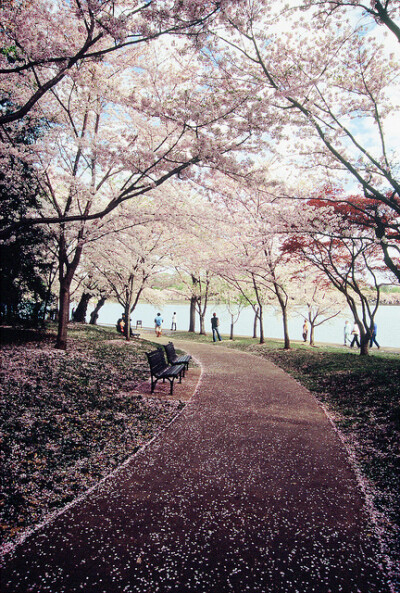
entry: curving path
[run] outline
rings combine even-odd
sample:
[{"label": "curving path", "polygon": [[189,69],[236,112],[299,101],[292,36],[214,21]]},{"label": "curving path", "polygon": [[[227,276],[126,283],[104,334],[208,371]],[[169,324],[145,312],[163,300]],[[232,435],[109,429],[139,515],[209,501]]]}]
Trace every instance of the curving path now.
[{"label": "curving path", "polygon": [[176,346],[188,351],[202,364],[203,372],[198,390],[181,415],[154,441],[87,498],[64,513],[17,547],[2,570],[1,593],[37,592],[66,593],[229,593],[309,593],[386,593],[389,589],[376,563],[374,540],[361,494],[340,441],[321,408],[310,393],[273,364],[250,355],[225,349],[223,345],[187,343],[175,341]]}]

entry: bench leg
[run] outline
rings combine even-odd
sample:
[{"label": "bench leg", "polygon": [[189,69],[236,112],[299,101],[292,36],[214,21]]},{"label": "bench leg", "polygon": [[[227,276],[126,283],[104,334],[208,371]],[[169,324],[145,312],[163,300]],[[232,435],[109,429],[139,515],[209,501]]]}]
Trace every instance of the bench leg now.
[{"label": "bench leg", "polygon": [[174,377],[171,379],[169,379],[170,383],[170,395],[173,395],[173,389]]}]

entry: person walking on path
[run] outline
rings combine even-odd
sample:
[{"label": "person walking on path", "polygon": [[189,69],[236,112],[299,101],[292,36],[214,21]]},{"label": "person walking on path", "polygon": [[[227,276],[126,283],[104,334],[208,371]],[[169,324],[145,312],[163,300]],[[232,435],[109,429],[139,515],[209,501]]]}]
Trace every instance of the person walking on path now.
[{"label": "person walking on path", "polygon": [[346,346],[351,344],[351,337],[352,331],[350,323],[347,319],[345,322],[344,331],[344,345]]},{"label": "person walking on path", "polygon": [[379,350],[380,346],[376,340],[377,330],[377,325],[378,324],[374,323],[374,327],[372,333],[371,332],[370,344],[369,342],[370,349],[373,345],[373,343],[375,343]]},{"label": "person walking on path", "polygon": [[176,331],[177,327],[176,320],[177,320],[177,316],[176,312],[174,312],[172,318],[171,327],[171,331]]},{"label": "person walking on path", "polygon": [[213,316],[211,319],[211,324],[213,336],[213,342],[217,342],[216,341],[217,336],[219,341],[222,341],[219,330],[219,318],[217,317],[215,312],[214,311]]},{"label": "person walking on path", "polygon": [[160,313],[157,313],[155,320],[154,318],[155,328],[155,332],[157,337],[160,337],[162,334],[162,328],[163,318],[162,318]]},{"label": "person walking on path", "polygon": [[350,345],[351,349],[356,343],[357,347],[360,347],[359,336],[359,329],[357,323],[355,322],[351,333],[353,337],[352,341]]}]

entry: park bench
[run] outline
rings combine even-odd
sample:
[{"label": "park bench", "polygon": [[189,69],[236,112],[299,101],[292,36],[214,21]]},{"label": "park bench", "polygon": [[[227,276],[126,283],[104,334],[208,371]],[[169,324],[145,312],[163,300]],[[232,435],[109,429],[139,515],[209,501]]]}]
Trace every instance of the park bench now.
[{"label": "park bench", "polygon": [[184,364],[173,365],[169,366],[166,362],[162,348],[158,348],[157,350],[147,353],[146,354],[149,363],[151,376],[151,392],[153,394],[157,381],[162,378],[164,383],[166,378],[170,383],[170,395],[173,395],[173,386],[175,378],[179,378],[179,383],[181,383],[182,378],[185,368]]},{"label": "park bench", "polygon": [[171,365],[184,364],[186,369],[190,368],[189,367],[189,363],[191,359],[191,355],[177,355],[174,346],[172,342],[170,342],[164,346],[166,352],[168,363]]}]

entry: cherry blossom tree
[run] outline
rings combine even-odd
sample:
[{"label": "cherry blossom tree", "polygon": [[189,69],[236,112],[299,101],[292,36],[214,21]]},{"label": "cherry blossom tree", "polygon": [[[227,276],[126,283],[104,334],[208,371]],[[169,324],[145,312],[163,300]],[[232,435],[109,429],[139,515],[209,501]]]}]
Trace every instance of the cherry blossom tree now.
[{"label": "cherry blossom tree", "polygon": [[368,342],[373,330],[375,316],[379,306],[381,285],[392,280],[379,257],[379,246],[374,239],[373,231],[367,237],[364,229],[351,228],[349,221],[351,217],[346,216],[343,212],[338,213],[331,204],[311,201],[308,214],[310,223],[308,229],[304,225],[302,231],[296,233],[293,228],[291,237],[286,240],[284,247],[286,251],[299,254],[327,277],[332,286],[338,290],[345,298],[360,331],[362,356],[368,354]]},{"label": "cherry blossom tree", "polygon": [[[368,218],[377,238],[387,265],[400,281],[399,246],[400,195],[399,191],[397,138],[393,131],[398,125],[399,90],[398,3],[392,2],[333,1],[305,0],[299,3],[257,1],[223,6],[219,20],[219,27],[211,27],[207,54],[210,64],[218,65],[219,77],[218,84],[248,99],[252,115],[251,123],[255,133],[264,133],[263,139],[272,151],[279,150],[279,142],[287,152],[280,157],[299,173],[303,168],[309,173],[318,171],[336,180],[351,181],[362,189],[364,199],[358,206]],[[382,36],[383,26],[392,32],[397,46],[391,47]],[[368,17],[360,21],[352,18],[357,8]]]},{"label": "cherry blossom tree", "polygon": [[257,172],[245,180],[227,179],[222,190],[223,177],[219,176],[216,181],[219,187],[213,199],[214,207],[219,209],[219,217],[225,223],[222,235],[230,238],[230,248],[225,254],[225,269],[222,273],[234,283],[244,296],[251,290],[256,299],[257,304],[256,308],[260,326],[260,342],[264,341],[263,326],[263,308],[266,303],[278,304],[282,317],[285,348],[290,349],[290,341],[288,327],[288,314],[294,299],[291,294],[295,285],[295,268],[281,247],[286,231],[281,214],[282,202],[275,202],[276,194],[279,190],[274,184],[270,186]]},{"label": "cherry blossom tree", "polygon": [[273,294],[278,301],[282,317],[284,341],[284,349],[290,349],[290,341],[288,323],[288,318],[290,307],[294,298],[291,294],[294,288],[294,271],[289,264],[289,259],[285,251],[280,248],[280,240],[277,241],[277,236],[263,236],[259,245],[259,257],[253,264],[253,272],[255,277],[265,292]]},{"label": "cherry blossom tree", "polygon": [[0,18],[2,25],[0,31],[0,71],[2,93],[1,100],[0,125],[20,119],[30,113],[39,118],[38,102],[68,75],[73,77],[84,62],[101,62],[112,52],[116,52],[148,42],[166,34],[187,34],[195,37],[201,33],[203,25],[219,10],[220,2],[191,0],[178,2],[153,0],[149,2],[126,2],[119,0],[74,0],[70,2],[59,0],[49,3],[43,0],[29,1],[4,0],[0,6]]},{"label": "cherry blossom tree", "polygon": [[[112,195],[95,208],[93,203],[89,213],[83,209],[73,212],[55,212],[46,216],[26,217],[1,230],[0,237],[4,237],[24,226],[91,220],[104,217],[125,201],[150,192],[175,175],[183,179],[196,164],[224,168],[235,165],[231,155],[232,151],[238,151],[251,135],[246,117],[246,109],[237,101],[227,98],[222,87],[217,94],[208,82],[209,72],[201,63],[197,49],[193,49],[182,41],[177,48],[161,38],[153,41],[151,46],[133,50],[129,47],[122,47],[118,55],[111,53],[101,63],[83,62],[72,72],[66,73],[61,81],[46,94],[46,102],[41,102],[40,121],[48,124],[45,142],[37,143],[36,155],[40,155],[49,142],[49,135],[65,134],[65,129],[60,130],[57,111],[64,109],[64,120],[73,128],[77,126],[76,119],[88,117],[97,99],[101,108],[100,125],[104,127],[104,119],[114,124],[110,128],[114,131],[113,150],[109,149],[111,138],[107,142],[108,160],[106,164],[104,141],[98,143],[96,157],[109,167],[106,182],[114,181]],[[4,127],[4,150],[14,150],[9,130]],[[92,103],[85,117],[84,92]],[[81,142],[81,153],[87,146],[87,132],[85,142]],[[190,9],[192,16],[197,13],[194,5]],[[73,129],[76,137],[83,133]],[[80,96],[72,100],[72,93]],[[137,160],[132,166],[132,155]]]},{"label": "cherry blossom tree", "polygon": [[228,313],[230,317],[230,340],[234,340],[234,327],[239,318],[243,308],[247,306],[248,302],[241,292],[234,288],[233,283],[223,282],[222,284],[218,284],[216,288],[219,295],[218,302],[225,304]]},{"label": "cherry blossom tree", "polygon": [[122,306],[125,318],[124,332],[128,341],[131,333],[130,317],[137,305],[139,300],[146,292],[149,299],[152,279],[158,274],[165,269],[165,261],[169,256],[170,247],[173,239],[168,229],[159,224],[152,224],[119,231],[96,242],[93,266],[100,278],[103,278],[108,287],[110,295]]},{"label": "cherry blossom tree", "polygon": [[[199,100],[200,88],[193,89],[191,99],[186,92],[181,95],[187,111],[177,114],[175,106],[173,119],[170,106],[168,117],[163,115],[162,104],[178,94],[179,82],[186,88],[189,75],[194,82],[196,67],[187,68],[187,63],[179,63],[174,70],[180,69],[182,76],[178,81],[170,75],[169,68],[156,70],[152,58],[157,61],[157,55],[147,54],[126,59],[123,67],[110,61],[107,68],[90,64],[82,66],[79,79],[66,78],[51,93],[53,104],[53,121],[49,123],[47,134],[28,149],[36,156],[41,175],[39,179],[47,199],[45,212],[36,218],[32,217],[21,224],[51,224],[57,248],[59,266],[60,304],[58,348],[66,348],[66,328],[69,312],[69,292],[72,280],[79,264],[85,243],[101,232],[103,218],[125,203],[143,196],[142,201],[148,204],[147,214],[142,208],[138,217],[133,217],[130,224],[137,224],[162,217],[169,204],[156,189],[175,176],[184,177],[184,171],[195,163],[206,162],[216,167],[223,167],[230,163],[229,152],[238,148],[243,138],[243,130],[239,129],[234,140],[228,132],[214,137],[215,111],[198,113],[198,122],[189,123],[194,104]],[[130,85],[134,88],[137,84],[139,65],[141,70],[141,85],[133,100]],[[207,108],[202,91],[204,109]],[[224,105],[220,117],[224,118]]]},{"label": "cherry blossom tree", "polygon": [[191,263],[192,257],[189,257],[186,263],[179,263],[176,267],[180,279],[184,287],[184,293],[190,304],[189,332],[195,332],[195,317],[197,312],[199,319],[199,335],[206,335],[205,321],[205,317],[209,301],[212,294],[212,281],[213,275],[209,268],[205,268],[195,267],[195,263]]},{"label": "cherry blossom tree", "polygon": [[[336,317],[340,314],[347,305],[345,298],[331,284],[326,275],[320,273],[310,264],[304,267],[304,262],[299,261],[298,271],[295,275],[297,280],[296,303],[297,307],[301,310],[306,310],[300,315],[310,323],[309,345],[315,346],[315,332],[316,328]],[[291,252],[291,260],[293,260],[293,252]]]},{"label": "cherry blossom tree", "polygon": [[224,274],[223,277],[241,296],[246,303],[252,307],[254,314],[253,337],[257,339],[257,327],[259,330],[259,340],[260,344],[265,343],[264,328],[264,306],[267,302],[261,286],[255,274],[250,270],[248,265],[244,264],[243,267],[235,269],[231,267],[228,273]]},{"label": "cherry blossom tree", "polygon": [[[244,303],[252,308],[254,314],[253,331],[253,338],[257,338],[257,329],[260,328],[260,343],[264,343],[263,314],[262,316],[263,308],[263,302],[261,296],[261,294],[254,277],[251,277],[251,284],[245,278],[245,274],[242,273],[239,278],[232,275],[225,277],[224,275],[225,280],[234,288],[240,296],[240,300],[243,300]],[[251,286],[255,289],[253,290],[249,287]]]},{"label": "cherry blossom tree", "polygon": [[87,258],[83,257],[77,270],[71,287],[70,296],[71,301],[78,297],[79,301],[76,307],[72,312],[72,320],[81,323],[86,323],[87,311],[90,300],[94,297],[98,298],[94,314],[90,318],[90,323],[95,325],[98,316],[98,312],[105,303],[108,297],[108,292],[104,282],[101,281],[94,272],[93,266]]},{"label": "cherry blossom tree", "polygon": [[[199,191],[199,179],[188,180],[184,186],[179,189],[186,194],[185,203],[180,205],[178,209],[173,209],[172,217],[175,213],[175,218],[171,218],[174,236],[174,241],[170,251],[171,266],[175,272],[180,288],[175,292],[179,298],[184,298],[190,303],[189,332],[195,332],[196,322],[196,315],[199,319],[199,331],[201,335],[206,335],[205,317],[208,305],[211,299],[218,298],[219,289],[216,280],[218,273],[216,265],[218,258],[218,254],[223,248],[223,243],[219,230],[219,222],[213,207],[201,195]],[[175,197],[179,198],[180,193],[175,186]],[[211,176],[217,173],[214,168]]]},{"label": "cherry blossom tree", "polygon": [[362,0],[304,0],[304,8],[314,7],[318,10],[318,14],[324,19],[336,13],[343,13],[343,11],[347,11],[351,8],[360,11],[362,14],[372,18],[374,22],[387,28],[396,38],[400,43],[400,28],[397,21],[400,17],[400,7],[396,0],[374,0],[370,1]]}]

